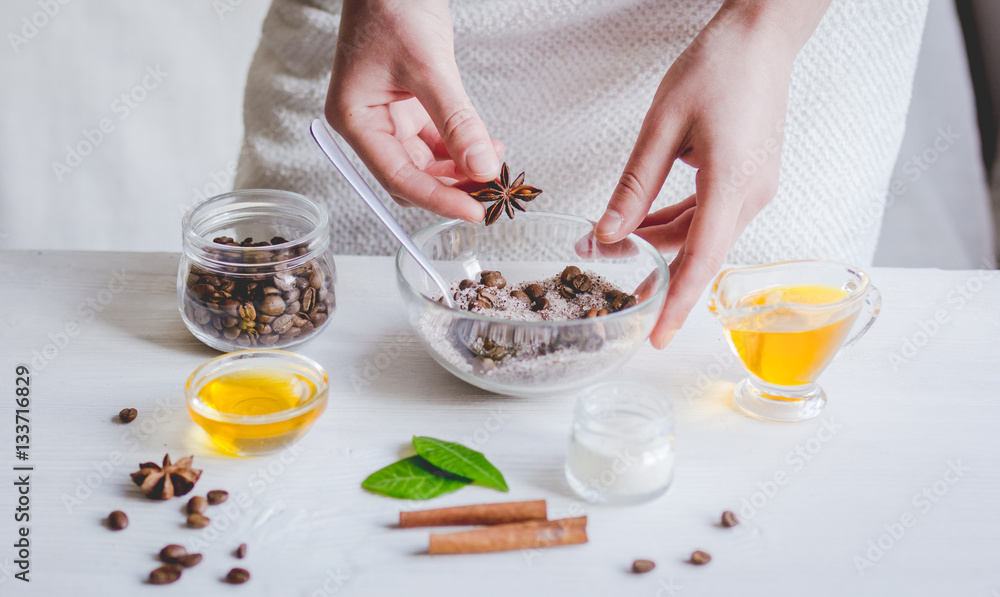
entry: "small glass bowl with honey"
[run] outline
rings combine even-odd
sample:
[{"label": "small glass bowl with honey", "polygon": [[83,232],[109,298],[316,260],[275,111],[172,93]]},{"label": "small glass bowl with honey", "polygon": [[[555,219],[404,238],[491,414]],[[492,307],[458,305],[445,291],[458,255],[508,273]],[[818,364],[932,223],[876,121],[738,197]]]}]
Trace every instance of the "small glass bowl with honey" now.
[{"label": "small glass bowl with honey", "polygon": [[232,352],[207,361],[192,373],[186,384],[186,399],[189,413],[193,420],[205,430],[216,446],[226,453],[243,456],[261,455],[279,451],[302,437],[325,409],[328,396],[328,377],[322,366],[307,357],[281,350],[257,349]]}]

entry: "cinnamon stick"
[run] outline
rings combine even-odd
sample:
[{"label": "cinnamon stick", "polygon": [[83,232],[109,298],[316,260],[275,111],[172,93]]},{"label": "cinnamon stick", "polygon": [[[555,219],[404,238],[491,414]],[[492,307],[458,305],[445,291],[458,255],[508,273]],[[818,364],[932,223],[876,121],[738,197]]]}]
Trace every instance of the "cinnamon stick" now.
[{"label": "cinnamon stick", "polygon": [[546,520],[547,516],[546,504],[545,500],[474,505],[407,512],[400,512],[399,526],[404,528],[436,526],[486,525],[494,525],[536,520]]},{"label": "cinnamon stick", "polygon": [[582,544],[587,542],[586,527],[586,517],[581,517],[547,521],[531,521],[500,525],[484,529],[446,534],[431,534],[430,539],[429,554],[462,554],[491,552],[520,549],[549,547],[563,545]]}]

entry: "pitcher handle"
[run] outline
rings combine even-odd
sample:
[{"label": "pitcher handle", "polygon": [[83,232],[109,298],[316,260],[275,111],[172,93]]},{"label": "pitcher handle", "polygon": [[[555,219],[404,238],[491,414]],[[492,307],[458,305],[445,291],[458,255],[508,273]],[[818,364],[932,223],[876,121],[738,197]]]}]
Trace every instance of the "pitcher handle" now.
[{"label": "pitcher handle", "polygon": [[876,287],[871,286],[865,295],[864,301],[861,309],[869,314],[869,319],[857,333],[842,345],[841,350],[848,348],[857,342],[872,326],[879,315],[881,310],[882,301],[880,293]]}]

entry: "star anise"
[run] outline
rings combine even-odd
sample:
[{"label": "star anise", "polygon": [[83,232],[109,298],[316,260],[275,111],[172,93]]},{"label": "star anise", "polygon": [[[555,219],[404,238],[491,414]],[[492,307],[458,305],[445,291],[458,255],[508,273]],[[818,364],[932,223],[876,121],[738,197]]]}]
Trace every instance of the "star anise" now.
[{"label": "star anise", "polygon": [[523,172],[510,184],[508,165],[504,163],[498,180],[490,181],[486,187],[470,193],[472,197],[483,203],[494,202],[486,211],[485,225],[490,225],[497,221],[502,213],[506,212],[509,218],[513,219],[515,210],[526,211],[520,201],[528,202],[533,200],[543,191],[534,187],[523,184],[524,178]]},{"label": "star anise", "polygon": [[140,464],[140,470],[131,475],[133,482],[140,487],[141,491],[149,498],[166,500],[176,496],[182,496],[190,492],[203,471],[191,468],[193,456],[182,458],[172,464],[168,453],[164,458],[162,467],[154,463],[150,462]]}]

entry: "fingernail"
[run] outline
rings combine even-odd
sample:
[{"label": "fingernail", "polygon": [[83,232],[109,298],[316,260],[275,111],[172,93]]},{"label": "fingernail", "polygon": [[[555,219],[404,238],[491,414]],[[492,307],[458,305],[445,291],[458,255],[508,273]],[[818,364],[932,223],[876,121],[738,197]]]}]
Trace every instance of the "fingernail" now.
[{"label": "fingernail", "polygon": [[676,334],[676,330],[669,330],[662,335],[652,341],[653,346],[657,349],[661,350],[668,346],[671,341]]},{"label": "fingernail", "polygon": [[499,168],[499,164],[495,153],[491,145],[484,143],[476,143],[466,152],[466,164],[470,173],[476,176],[487,176],[496,173]]},{"label": "fingernail", "polygon": [[617,211],[612,209],[608,209],[600,220],[596,228],[596,234],[599,236],[609,236],[618,232],[623,222],[623,216]]}]

